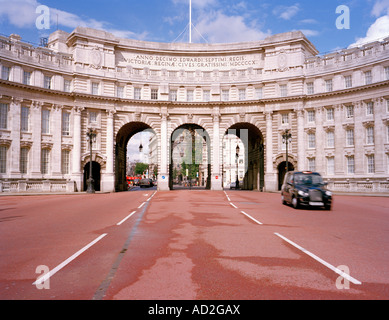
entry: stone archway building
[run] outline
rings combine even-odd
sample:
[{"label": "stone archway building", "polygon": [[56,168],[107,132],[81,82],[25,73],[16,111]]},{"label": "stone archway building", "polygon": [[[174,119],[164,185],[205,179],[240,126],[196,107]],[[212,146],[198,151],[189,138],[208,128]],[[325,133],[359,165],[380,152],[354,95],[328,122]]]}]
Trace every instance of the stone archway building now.
[{"label": "stone archway building", "polygon": [[389,39],[360,47],[320,56],[312,43],[300,32],[291,32],[272,36],[258,42],[226,44],[174,44],[146,42],[118,38],[107,32],[79,27],[70,34],[59,30],[50,35],[48,48],[36,48],[21,41],[19,36],[0,37],[0,191],[72,190],[83,191],[83,169],[89,153],[85,134],[90,126],[97,131],[97,140],[93,147],[94,160],[101,165],[101,190],[108,192],[122,189],[126,144],[133,134],[144,128],[152,129],[158,137],[158,189],[169,190],[170,143],[173,131],[186,124],[195,124],[205,129],[210,136],[211,190],[221,190],[223,169],[222,144],[223,138],[229,128],[246,129],[251,133],[257,130],[259,139],[249,137],[251,150],[247,164],[250,171],[246,173],[251,189],[275,192],[278,188],[277,166],[283,159],[282,134],[286,128],[292,131],[290,157],[296,170],[313,169],[322,173],[332,189],[342,191],[389,191]]}]

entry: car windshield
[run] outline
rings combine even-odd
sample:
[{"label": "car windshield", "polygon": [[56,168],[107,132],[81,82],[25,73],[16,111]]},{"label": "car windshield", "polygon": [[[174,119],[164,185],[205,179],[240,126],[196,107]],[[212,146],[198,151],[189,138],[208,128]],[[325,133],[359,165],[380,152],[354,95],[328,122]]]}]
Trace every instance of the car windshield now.
[{"label": "car windshield", "polygon": [[323,185],[323,180],[321,176],[317,174],[306,174],[300,173],[302,174],[296,174],[294,178],[296,184],[309,185]]}]

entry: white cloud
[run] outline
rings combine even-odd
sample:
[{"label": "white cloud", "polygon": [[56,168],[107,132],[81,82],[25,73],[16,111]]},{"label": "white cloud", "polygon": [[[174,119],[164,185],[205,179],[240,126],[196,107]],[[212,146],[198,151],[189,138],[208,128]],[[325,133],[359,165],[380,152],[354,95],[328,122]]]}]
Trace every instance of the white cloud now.
[{"label": "white cloud", "polygon": [[[196,25],[196,29],[211,43],[226,43],[250,41],[256,41],[261,40],[270,35],[270,31],[262,32],[253,21],[251,25],[247,24],[243,16],[236,15],[234,16],[229,16],[220,11],[209,12],[201,16],[199,21]],[[194,41],[200,40],[200,36],[194,32]]]},{"label": "white cloud", "polygon": [[[368,29],[365,37],[359,38],[352,44],[348,47],[354,47],[362,45],[367,43],[381,40],[385,38],[389,37],[389,0],[377,0],[374,5],[371,14],[376,17],[379,17]],[[380,15],[385,14],[382,16]]]},{"label": "white cloud", "polygon": [[[58,25],[64,27],[74,29],[80,26],[104,30],[122,38],[129,38],[144,39],[148,33],[145,32],[139,34],[126,30],[120,30],[113,28],[110,23],[93,19],[84,19],[77,15],[70,12],[63,11],[55,8],[50,8],[51,29],[54,30],[58,20]],[[40,15],[36,13],[36,8],[42,4],[35,0],[0,0],[0,21],[7,19],[9,23],[19,28],[35,27],[36,18]]]},{"label": "white cloud", "polygon": [[291,6],[278,6],[273,10],[273,14],[285,20],[289,20],[297,14],[300,10],[300,5],[297,3]]},{"label": "white cloud", "polygon": [[365,37],[357,39],[357,41],[349,47],[353,47],[361,45],[366,43],[384,39],[384,38],[389,37],[389,15],[386,15],[379,18],[370,26]]},{"label": "white cloud", "polygon": [[389,14],[389,0],[380,0],[375,3],[372,11],[372,15],[376,16],[374,17],[379,17],[383,14]]}]

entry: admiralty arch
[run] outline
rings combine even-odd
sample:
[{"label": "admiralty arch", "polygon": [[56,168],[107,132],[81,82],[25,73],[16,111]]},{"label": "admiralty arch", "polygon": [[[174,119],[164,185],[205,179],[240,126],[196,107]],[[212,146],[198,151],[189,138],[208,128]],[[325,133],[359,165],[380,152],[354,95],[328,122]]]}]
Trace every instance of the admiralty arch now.
[{"label": "admiralty arch", "polygon": [[[273,35],[261,41],[224,44],[157,43],[118,38],[107,32],[80,27],[69,33],[59,30],[50,35],[47,47],[35,47],[25,42],[17,35],[0,38],[0,192],[81,192],[85,190],[85,173],[92,162],[98,190],[109,192],[126,190],[126,164],[127,142],[136,134],[148,128],[156,133],[157,172],[158,190],[171,190],[173,149],[176,131],[183,128],[200,131],[206,148],[207,188],[222,191],[224,170],[223,138],[229,132],[244,140],[246,170],[241,188],[262,191],[277,191],[286,169],[286,145],[283,135],[288,129],[291,135],[288,145],[288,165],[290,169],[319,171],[331,190],[346,192],[389,192],[389,39],[322,55],[300,31]],[[86,133],[92,128],[97,136],[90,151]]]}]

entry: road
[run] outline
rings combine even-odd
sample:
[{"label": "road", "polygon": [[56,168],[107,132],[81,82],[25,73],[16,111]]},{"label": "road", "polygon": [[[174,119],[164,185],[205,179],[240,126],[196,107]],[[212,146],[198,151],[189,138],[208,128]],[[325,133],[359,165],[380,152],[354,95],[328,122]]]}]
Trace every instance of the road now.
[{"label": "road", "polygon": [[389,197],[376,197],[336,196],[333,210],[309,209],[298,210],[282,205],[279,194],[228,190],[219,192],[180,190],[168,192],[158,192],[154,189],[141,189],[129,192],[111,194],[10,197],[0,197],[0,300],[6,300],[197,300],[340,299],[389,299]]}]

